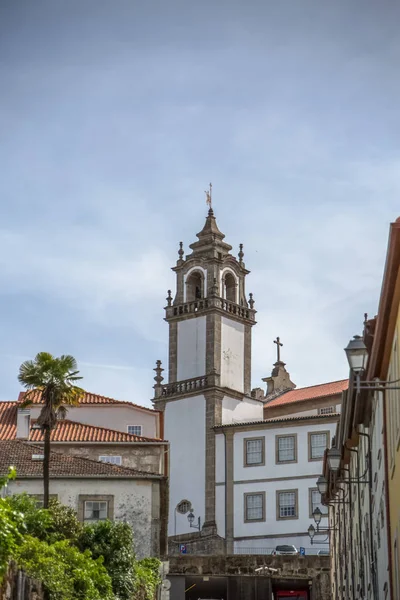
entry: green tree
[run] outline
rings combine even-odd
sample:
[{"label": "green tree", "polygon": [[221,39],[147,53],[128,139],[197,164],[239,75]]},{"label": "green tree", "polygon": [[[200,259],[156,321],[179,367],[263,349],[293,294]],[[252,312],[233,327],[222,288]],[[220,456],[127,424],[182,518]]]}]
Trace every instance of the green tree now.
[{"label": "green tree", "polygon": [[[6,499],[0,497],[0,583],[10,559],[14,554],[18,545],[22,540],[23,522],[23,516],[9,505]],[[15,478],[16,474],[15,469],[11,467],[7,476],[0,478],[0,489],[7,485],[8,481]]]},{"label": "green tree", "polygon": [[85,390],[75,385],[80,378],[75,358],[69,355],[63,355],[58,358],[46,352],[41,352],[36,355],[35,359],[26,361],[20,366],[18,380],[26,389],[23,406],[27,407],[32,403],[36,395],[40,393],[40,398],[43,403],[43,407],[37,421],[43,431],[44,443],[43,477],[44,491],[44,508],[48,508],[49,502],[49,476],[51,431],[55,426],[58,418],[65,418],[67,407],[77,405]]},{"label": "green tree", "polygon": [[15,556],[18,565],[24,569],[27,574],[42,581],[48,594],[50,600],[115,600],[112,591],[111,580],[105,568],[101,557],[94,560],[89,551],[81,552],[67,540],[60,541],[50,544],[27,535],[17,549]]},{"label": "green tree", "polygon": [[97,522],[96,524],[85,526],[78,540],[77,544],[81,551],[90,550],[94,559],[104,556],[104,565],[112,580],[113,591],[118,600],[130,600],[135,592],[136,576],[136,564],[133,546],[133,535],[131,527],[128,523],[120,522],[114,522],[107,520]]}]

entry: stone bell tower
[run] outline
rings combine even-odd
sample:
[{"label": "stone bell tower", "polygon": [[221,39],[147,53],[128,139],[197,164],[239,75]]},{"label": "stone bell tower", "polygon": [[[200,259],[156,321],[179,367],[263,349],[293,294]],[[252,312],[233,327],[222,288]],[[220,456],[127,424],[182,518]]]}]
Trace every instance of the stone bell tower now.
[{"label": "stone bell tower", "polygon": [[[163,383],[161,364],[156,369],[154,406],[164,412],[165,437],[170,443],[170,493],[169,536],[195,533],[187,517],[190,511],[194,514],[196,524],[200,516],[201,534],[225,536],[216,523],[216,490],[215,486],[216,454],[214,425],[232,421],[234,413],[243,417],[246,411],[246,398],[251,401],[251,330],[255,322],[254,301],[251,294],[246,298],[245,281],[249,271],[245,268],[243,248],[241,243],[237,260],[231,253],[232,247],[224,241],[225,236],[218,228],[212,208],[210,208],[204,227],[197,235],[198,240],[190,245],[191,252],[185,256],[182,241],[179,248],[177,263],[173,270],[176,274],[176,291],[174,298],[168,290],[165,319],[169,325],[169,353],[168,384]],[[262,419],[262,405],[257,409]]]}]

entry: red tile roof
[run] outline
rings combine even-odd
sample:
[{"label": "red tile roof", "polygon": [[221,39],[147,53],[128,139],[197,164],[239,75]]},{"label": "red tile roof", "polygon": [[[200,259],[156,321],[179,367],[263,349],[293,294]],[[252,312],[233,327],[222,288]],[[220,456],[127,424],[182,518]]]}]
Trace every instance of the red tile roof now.
[{"label": "red tile roof", "polygon": [[312,399],[318,399],[340,394],[348,388],[348,379],[316,385],[292,390],[290,390],[275,398],[269,402],[267,401],[264,405],[264,409],[267,410],[268,408],[282,405],[296,402],[300,402]]},{"label": "red tile roof", "polygon": [[[150,413],[155,413],[159,412],[159,411],[127,401],[118,400],[85,391],[83,396],[80,401],[80,404],[101,405],[111,404],[122,405],[128,405]],[[41,404],[41,396],[39,391],[31,395],[31,399],[33,404]],[[18,402],[23,402],[24,398],[25,392],[20,392],[18,399]]]},{"label": "red tile roof", "polygon": [[327,421],[338,420],[340,416],[340,413],[331,413],[326,415],[316,415],[294,416],[290,416],[251,421],[236,422],[232,423],[220,424],[213,427],[214,430],[229,428],[241,427],[245,426],[249,428],[253,426],[275,424],[273,423],[292,422],[297,422],[313,420],[322,420]]},{"label": "red tile roof", "polygon": [[5,440],[14,439],[16,435],[17,413],[17,402],[8,402],[0,402],[0,440]]},{"label": "red tile roof", "polygon": [[[132,468],[124,467],[80,457],[57,453],[52,451],[50,454],[50,478],[56,478],[71,477],[84,478],[91,477],[98,478],[102,477],[113,478],[133,479],[142,478],[159,478],[163,477],[156,474],[143,472]],[[27,477],[42,478],[43,474],[43,463],[39,460],[32,460],[32,454],[42,454],[42,448],[17,440],[10,440],[6,441],[0,441],[0,475],[6,474],[11,465],[15,467],[17,472],[17,479]]]},{"label": "red tile roof", "polygon": [[[139,442],[158,443],[164,441],[159,438],[150,438],[131,434],[98,426],[94,426],[76,422],[67,419],[58,421],[56,428],[51,431],[51,441],[56,442],[124,442],[130,442],[135,443]],[[30,436],[29,440],[33,442],[41,442],[43,437],[42,431],[31,428]]]}]

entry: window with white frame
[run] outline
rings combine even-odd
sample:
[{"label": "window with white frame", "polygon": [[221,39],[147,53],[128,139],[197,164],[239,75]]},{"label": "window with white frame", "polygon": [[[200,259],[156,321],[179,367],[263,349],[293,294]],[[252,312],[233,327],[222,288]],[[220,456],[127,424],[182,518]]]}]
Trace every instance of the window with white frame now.
[{"label": "window with white frame", "polygon": [[108,517],[108,501],[84,501],[84,522],[93,522],[102,520],[106,520]]},{"label": "window with white frame", "polygon": [[297,460],[296,443],[296,435],[286,435],[282,436],[276,436],[276,462],[279,463],[294,462]]},{"label": "window with white frame", "polygon": [[140,436],[142,435],[142,426],[140,425],[129,425],[128,424],[127,429],[128,434]]},{"label": "window with white frame", "polygon": [[253,438],[244,440],[245,446],[245,466],[251,466],[264,465],[264,438]]},{"label": "window with white frame", "polygon": [[99,461],[103,462],[117,465],[121,465],[122,463],[122,458],[121,456],[107,455],[101,455],[103,456],[99,456]]},{"label": "window with white frame", "polygon": [[309,460],[322,460],[325,450],[328,446],[329,442],[329,432],[321,432],[309,433]]},{"label": "window with white frame", "polygon": [[322,503],[321,499],[321,495],[317,488],[313,489],[309,489],[310,498],[310,517],[312,517],[314,512],[316,508],[320,508],[319,509],[323,515],[327,516],[328,514],[328,507],[324,506]]},{"label": "window with white frame", "polygon": [[264,491],[259,493],[247,493],[244,495],[245,505],[245,521],[261,521],[265,520],[265,495]]},{"label": "window with white frame", "polygon": [[298,502],[297,498],[298,490],[287,490],[283,491],[277,491],[277,519],[292,519],[298,517]]},{"label": "window with white frame", "polygon": [[336,407],[334,406],[326,406],[328,407],[323,407],[318,409],[318,414],[321,415],[331,414],[336,412]]}]

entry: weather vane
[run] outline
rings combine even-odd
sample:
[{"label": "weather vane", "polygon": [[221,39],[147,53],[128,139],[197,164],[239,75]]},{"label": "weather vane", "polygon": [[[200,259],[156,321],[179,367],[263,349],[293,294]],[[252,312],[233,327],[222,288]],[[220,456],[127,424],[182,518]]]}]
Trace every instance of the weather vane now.
[{"label": "weather vane", "polygon": [[212,183],[210,183],[209,186],[209,190],[207,190],[205,191],[206,197],[206,203],[209,207],[211,210],[212,206]]}]

